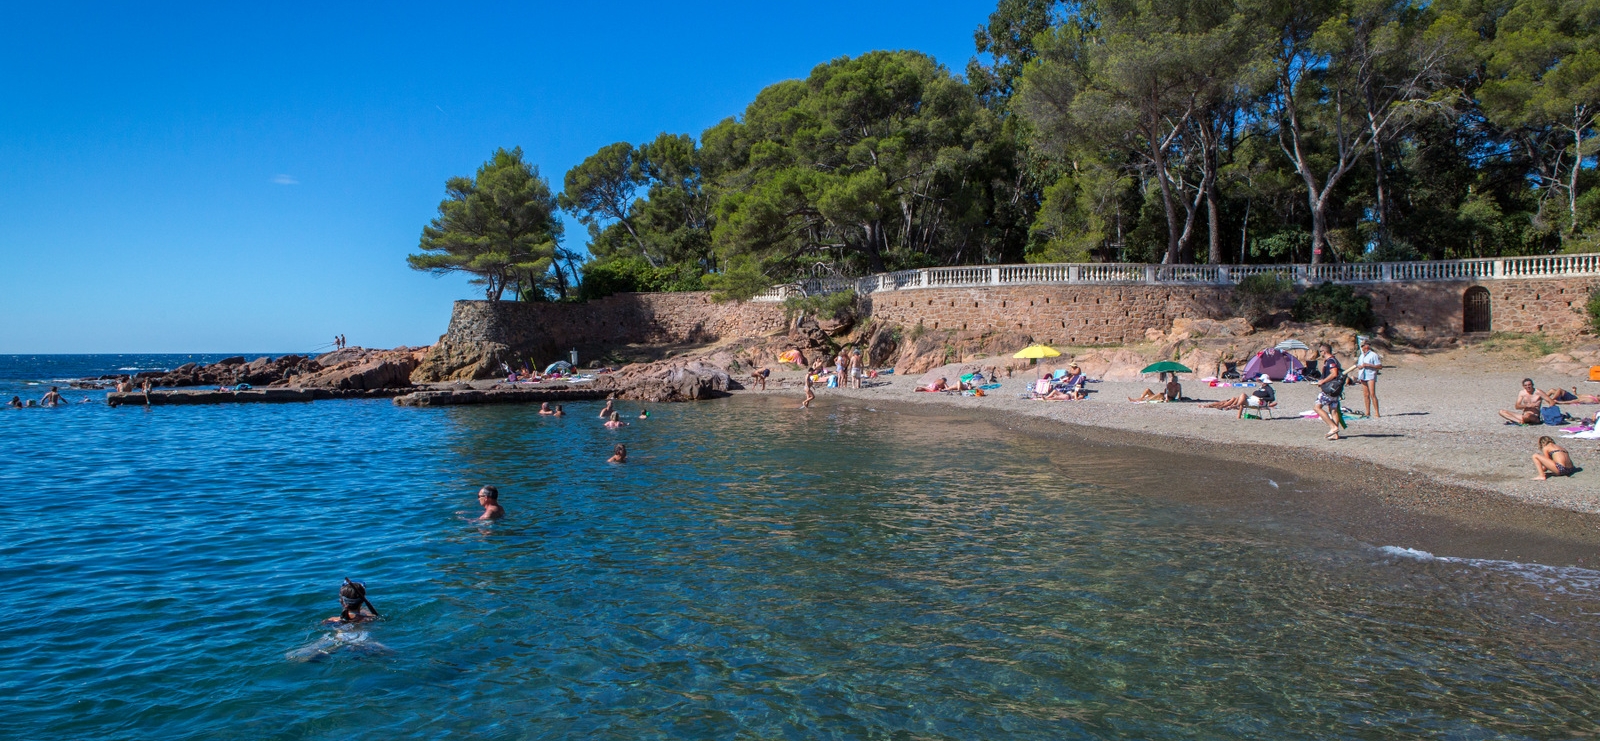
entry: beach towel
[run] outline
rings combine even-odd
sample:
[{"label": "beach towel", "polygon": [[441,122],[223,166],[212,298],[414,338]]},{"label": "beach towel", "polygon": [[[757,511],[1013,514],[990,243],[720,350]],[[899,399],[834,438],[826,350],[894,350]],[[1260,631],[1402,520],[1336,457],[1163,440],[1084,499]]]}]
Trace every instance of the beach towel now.
[{"label": "beach towel", "polygon": [[1572,434],[1562,435],[1563,438],[1590,439],[1600,439],[1600,430],[1595,431],[1581,432]]}]

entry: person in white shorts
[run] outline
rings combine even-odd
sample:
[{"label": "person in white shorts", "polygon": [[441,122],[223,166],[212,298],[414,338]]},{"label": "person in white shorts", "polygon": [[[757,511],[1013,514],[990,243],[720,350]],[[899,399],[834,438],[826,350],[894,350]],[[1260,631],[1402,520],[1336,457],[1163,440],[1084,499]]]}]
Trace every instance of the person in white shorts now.
[{"label": "person in white shorts", "polygon": [[1363,336],[1358,338],[1359,357],[1357,366],[1353,369],[1357,381],[1362,387],[1365,406],[1364,410],[1366,415],[1373,418],[1381,417],[1376,389],[1376,384],[1382,365],[1381,358],[1372,348],[1368,339]]}]

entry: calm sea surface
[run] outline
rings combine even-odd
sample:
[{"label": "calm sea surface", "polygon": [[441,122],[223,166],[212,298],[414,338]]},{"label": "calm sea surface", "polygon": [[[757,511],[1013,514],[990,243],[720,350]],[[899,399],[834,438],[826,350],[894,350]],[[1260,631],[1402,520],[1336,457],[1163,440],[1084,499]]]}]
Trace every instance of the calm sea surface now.
[{"label": "calm sea surface", "polygon": [[[539,418],[534,407],[403,409],[384,401],[141,409],[93,405],[0,412],[0,738],[142,739],[659,738],[1569,738],[1600,733],[1600,573],[1439,557],[1350,540],[1301,523],[1256,519],[1153,495],[1194,486],[1268,486],[1264,474],[1225,465],[1152,471],[1115,448],[1074,447],[1006,432],[987,423],[834,404],[799,413],[791,400],[747,399],[652,407],[650,419],[613,432],[599,427],[596,404],[569,404],[567,419]],[[0,394],[39,398],[49,380],[133,368],[163,368],[216,356],[0,356]],[[318,623],[338,611],[336,588],[344,576],[364,580],[384,620],[363,631],[337,633]],[[509,516],[491,525],[468,522],[479,484],[496,483]],[[626,466],[604,463],[616,441],[631,449]]]}]

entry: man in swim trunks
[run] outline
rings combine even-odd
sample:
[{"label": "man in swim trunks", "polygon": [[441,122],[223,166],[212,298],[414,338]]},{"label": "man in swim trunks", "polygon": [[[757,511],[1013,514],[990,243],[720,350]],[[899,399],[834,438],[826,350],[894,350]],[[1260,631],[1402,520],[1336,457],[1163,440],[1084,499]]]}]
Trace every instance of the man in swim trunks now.
[{"label": "man in swim trunks", "polygon": [[759,386],[762,391],[766,391],[766,382],[771,373],[770,369],[764,367],[756,370],[751,374],[752,384]]},{"label": "man in swim trunks", "polygon": [[1533,425],[1542,424],[1540,412],[1543,405],[1547,403],[1554,405],[1556,403],[1544,392],[1536,389],[1534,383],[1531,379],[1525,378],[1522,382],[1522,390],[1519,394],[1516,402],[1514,411],[1502,410],[1497,413],[1512,424]]},{"label": "man in swim trunks", "polygon": [[610,417],[614,411],[614,400],[609,398],[600,412],[599,417],[604,418]]},{"label": "man in swim trunks", "polygon": [[485,485],[478,493],[478,502],[485,507],[483,514],[477,519],[482,520],[491,520],[498,519],[504,516],[504,510],[498,503],[498,489],[491,485]]},{"label": "man in swim trunks", "polygon": [[52,407],[67,404],[66,400],[61,395],[56,386],[52,386],[49,392],[41,399],[41,406]]},{"label": "man in swim trunks", "polygon": [[1541,436],[1537,442],[1540,452],[1531,456],[1539,475],[1534,480],[1545,480],[1550,476],[1571,476],[1577,470],[1568,452],[1557,444],[1550,436]]}]

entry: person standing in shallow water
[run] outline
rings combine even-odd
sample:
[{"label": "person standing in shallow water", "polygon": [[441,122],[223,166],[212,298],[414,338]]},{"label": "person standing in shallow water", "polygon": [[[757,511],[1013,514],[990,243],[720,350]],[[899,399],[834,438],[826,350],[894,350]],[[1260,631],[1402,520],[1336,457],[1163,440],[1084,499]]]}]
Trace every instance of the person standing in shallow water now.
[{"label": "person standing in shallow water", "polygon": [[606,418],[611,416],[614,411],[614,400],[608,398],[598,417],[601,418]]},{"label": "person standing in shallow water", "polygon": [[799,408],[802,409],[808,409],[810,405],[815,398],[813,376],[807,373],[804,377],[804,386],[805,396]]}]

